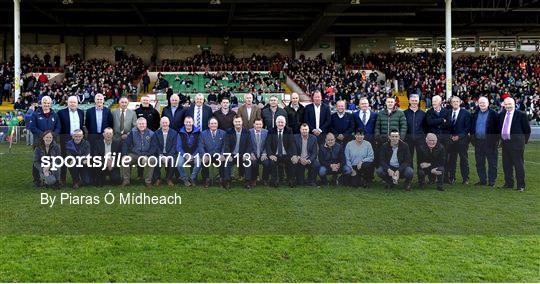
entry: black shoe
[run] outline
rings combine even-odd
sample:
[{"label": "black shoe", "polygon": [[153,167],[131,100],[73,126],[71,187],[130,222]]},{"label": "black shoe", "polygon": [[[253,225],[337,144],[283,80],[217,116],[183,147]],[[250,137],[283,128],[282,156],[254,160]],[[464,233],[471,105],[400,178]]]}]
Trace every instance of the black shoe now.
[{"label": "black shoe", "polygon": [[252,186],[251,188],[251,182],[247,181],[246,180],[244,188],[248,190],[251,190]]},{"label": "black shoe", "polygon": [[524,192],[525,188],[523,187],[519,187],[517,190],[520,192]]},{"label": "black shoe", "polygon": [[419,183],[418,186],[418,188],[422,190],[425,189],[425,184],[423,183]]},{"label": "black shoe", "polygon": [[440,191],[445,191],[443,187],[439,185],[438,187],[437,185],[437,190]]},{"label": "black shoe", "polygon": [[316,187],[318,185],[314,182],[311,182],[306,185],[313,187]]},{"label": "black shoe", "polygon": [[387,182],[384,183],[384,188],[388,190],[389,189],[391,189],[393,185]]},{"label": "black shoe", "polygon": [[289,187],[291,188],[295,188],[296,186],[297,185],[293,182],[289,182]]},{"label": "black shoe", "polygon": [[499,189],[513,189],[513,186],[511,185],[501,185],[503,186],[498,186]]},{"label": "black shoe", "polygon": [[488,186],[492,188],[496,187],[495,186],[495,184],[494,183],[490,183]]},{"label": "black shoe", "polygon": [[411,191],[411,184],[409,183],[405,185],[404,190],[407,191]]},{"label": "black shoe", "polygon": [[487,184],[484,182],[478,182],[473,185],[475,186],[484,186]]},{"label": "black shoe", "polygon": [[463,180],[462,184],[464,185],[468,185],[469,184],[469,180],[468,179],[464,179],[466,180]]}]

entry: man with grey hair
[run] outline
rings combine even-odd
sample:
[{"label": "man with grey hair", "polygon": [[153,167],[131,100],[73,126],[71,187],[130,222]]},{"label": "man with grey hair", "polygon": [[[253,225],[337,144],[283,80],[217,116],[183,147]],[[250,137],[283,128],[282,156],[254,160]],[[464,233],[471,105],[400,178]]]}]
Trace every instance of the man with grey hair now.
[{"label": "man with grey hair", "polygon": [[284,170],[287,174],[287,178],[290,187],[296,187],[296,178],[293,173],[294,171],[292,165],[294,156],[298,155],[292,131],[289,127],[286,127],[286,121],[285,117],[280,115],[276,119],[276,127],[270,130],[266,142],[266,152],[269,160],[269,164],[271,171],[271,178],[270,187],[278,187],[280,180],[284,180],[283,174]]},{"label": "man with grey hair", "polygon": [[130,160],[126,167],[123,168],[123,181],[122,186],[126,186],[130,184],[131,173],[132,165],[138,164],[140,166],[144,166],[143,174],[146,186],[149,187],[152,185],[153,172],[153,168],[149,162],[148,164],[149,158],[153,155],[153,151],[151,143],[154,132],[147,128],[147,124],[146,119],[141,117],[137,119],[137,127],[130,131],[122,147],[122,155],[125,160]]},{"label": "man with grey hair", "polygon": [[[499,119],[497,112],[489,108],[489,99],[481,95],[477,102],[478,106],[472,116],[471,129],[471,141],[474,146],[475,152],[476,168],[479,178],[479,182],[475,183],[475,186],[487,186],[494,187],[497,176],[498,152],[498,143],[500,138]],[[488,173],[486,176],[486,159],[488,166]]]},{"label": "man with grey hair", "polygon": [[[90,155],[91,153],[90,143],[84,139],[84,132],[80,129],[78,129],[73,132],[72,137],[73,138],[66,143],[66,157],[83,157]],[[72,178],[73,183],[72,188],[77,189],[83,185],[89,185],[91,182],[91,169],[87,159],[81,159],[82,164],[80,168],[78,165],[69,168],[69,171]]]},{"label": "man with grey hair", "polygon": [[[48,130],[53,131],[55,135],[59,134],[61,130],[61,124],[58,115],[51,109],[52,103],[52,99],[48,96],[44,96],[41,100],[41,107],[34,111],[30,119],[30,130],[34,136],[34,149],[38,144],[38,142],[44,132]],[[38,170],[33,166],[33,174],[34,186],[39,187],[40,176]]]},{"label": "man with grey hair", "polygon": [[468,111],[461,107],[461,99],[455,95],[450,101],[452,108],[450,111],[448,119],[450,122],[449,129],[450,127],[450,138],[445,148],[447,153],[446,177],[448,183],[453,184],[456,178],[457,159],[459,155],[460,169],[463,184],[468,184],[469,180],[469,174],[468,151],[470,126],[471,122],[471,117]]},{"label": "man with grey hair", "polygon": [[113,127],[113,118],[111,113],[109,109],[104,106],[104,96],[101,94],[96,94],[94,98],[95,103],[95,107],[90,108],[86,111],[86,115],[85,124],[87,129],[89,142],[92,144],[97,141],[102,137],[103,130],[108,127]]},{"label": "man with grey hair", "polygon": [[441,96],[437,95],[432,97],[432,107],[426,113],[427,132],[432,133],[438,136],[439,143],[446,145],[449,138],[449,121],[447,120],[449,115],[449,111],[445,108],[442,107],[442,100]]},{"label": "man with grey hair", "polygon": [[[61,126],[60,135],[60,146],[63,157],[66,155],[66,144],[75,131],[76,130],[82,130],[84,125],[84,112],[78,108],[78,98],[75,96],[71,96],[67,98],[68,107],[58,111],[58,114]],[[66,168],[65,166],[61,168],[60,181],[61,184],[65,184],[66,180]]]},{"label": "man with grey hair", "polygon": [[119,108],[113,111],[113,125],[114,135],[117,140],[119,137],[122,142],[127,138],[128,133],[130,132],[132,128],[136,127],[136,123],[137,117],[136,112],[128,108],[129,101],[127,97],[122,97],[119,101]]},{"label": "man with grey hair", "polygon": [[204,103],[205,101],[204,95],[201,93],[197,93],[194,99],[194,103],[185,111],[184,119],[189,116],[193,118],[193,125],[201,131],[208,129],[208,122],[212,115],[212,110],[209,106]]},{"label": "man with grey hair", "polygon": [[505,109],[499,114],[499,126],[501,130],[502,159],[505,182],[502,188],[513,188],[514,182],[514,169],[517,182],[517,189],[522,192],[525,190],[525,181],[524,154],[525,144],[527,144],[531,133],[531,128],[526,114],[516,109],[514,99],[509,97],[504,100],[504,105]]}]

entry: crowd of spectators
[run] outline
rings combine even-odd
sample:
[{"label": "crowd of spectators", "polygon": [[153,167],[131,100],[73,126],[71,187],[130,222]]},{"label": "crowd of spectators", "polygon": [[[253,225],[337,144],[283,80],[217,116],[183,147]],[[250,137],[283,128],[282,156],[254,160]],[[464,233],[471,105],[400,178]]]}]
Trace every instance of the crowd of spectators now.
[{"label": "crowd of spectators", "polygon": [[157,71],[168,72],[210,71],[271,71],[280,72],[282,59],[278,53],[277,55],[271,57],[253,54],[249,57],[243,58],[238,58],[233,55],[221,55],[208,52],[202,52],[204,53],[183,59],[165,59],[161,61],[161,65]]},{"label": "crowd of spectators", "polygon": [[[34,102],[40,101],[41,97],[46,95],[52,98],[54,104],[65,105],[69,96],[73,95],[77,95],[80,104],[89,103],[93,103],[93,99],[96,94],[101,93],[105,95],[106,99],[112,99],[116,102],[123,96],[137,97],[137,87],[136,82],[145,71],[145,66],[141,58],[133,56],[126,57],[114,63],[104,59],[100,59],[82,60],[79,55],[68,56],[65,67],[64,80],[60,82],[51,82],[43,72],[36,76],[32,73],[30,73],[22,79],[22,91],[21,96],[18,101],[14,102],[14,109],[21,110],[25,110]],[[0,78],[2,85],[2,99],[12,101],[13,99],[13,66],[12,61],[1,65],[0,72]]]},{"label": "crowd of spectators", "polygon": [[[390,53],[356,54],[342,61],[325,59],[320,56],[310,59],[301,56],[297,59],[289,59],[285,64],[288,75],[302,88],[308,93],[322,89],[326,100],[332,103],[340,99],[346,99],[354,108],[361,97],[368,97],[376,110],[383,107],[382,101],[396,91],[418,94],[429,106],[433,95],[445,95],[445,59],[443,53]],[[482,56],[459,56],[453,62],[453,94],[462,97],[465,107],[474,108],[477,98],[482,95],[489,97],[493,107],[500,108],[502,94],[509,94],[516,99],[517,107],[526,112],[533,121],[540,121],[540,55],[505,55],[496,57]],[[369,74],[353,71],[358,69],[369,70],[378,70],[386,76],[385,80],[381,79],[375,71]]]}]

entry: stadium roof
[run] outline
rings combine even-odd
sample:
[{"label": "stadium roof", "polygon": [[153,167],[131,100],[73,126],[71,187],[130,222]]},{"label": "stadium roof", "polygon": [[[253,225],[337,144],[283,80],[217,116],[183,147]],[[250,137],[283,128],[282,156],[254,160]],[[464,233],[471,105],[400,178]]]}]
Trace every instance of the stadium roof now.
[{"label": "stadium roof", "polygon": [[[138,0],[22,0],[21,5],[21,20],[22,32],[57,33],[69,35],[118,34],[127,35],[131,34],[156,36],[167,35],[175,35],[286,38],[297,39],[299,47],[305,47],[322,35],[329,35],[339,37],[369,36],[373,35],[404,36],[410,35],[439,36],[444,35],[444,0],[337,0],[331,1],[281,0],[253,1],[243,0],[191,0],[185,1],[163,0],[150,1]],[[464,34],[471,35],[487,32],[494,32],[501,35],[540,34],[540,0],[453,0],[453,34],[458,35]],[[0,0],[0,31],[10,33],[13,28],[13,0]]]}]

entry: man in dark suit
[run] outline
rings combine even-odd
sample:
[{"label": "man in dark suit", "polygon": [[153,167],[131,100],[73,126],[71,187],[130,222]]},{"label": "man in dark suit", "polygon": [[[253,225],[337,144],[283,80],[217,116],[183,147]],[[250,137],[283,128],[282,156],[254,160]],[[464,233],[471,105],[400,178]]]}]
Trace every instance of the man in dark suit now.
[{"label": "man in dark suit", "polygon": [[268,182],[269,170],[269,162],[265,147],[265,145],[268,135],[268,130],[263,128],[263,122],[261,118],[255,120],[253,124],[254,126],[253,128],[249,129],[251,138],[252,146],[252,151],[251,182],[251,187],[255,186],[258,175],[259,169],[259,165],[262,165],[263,169],[262,174],[262,180],[263,184]]},{"label": "man in dark suit", "polygon": [[312,186],[316,186],[315,179],[320,167],[320,164],[317,159],[318,147],[317,139],[314,135],[309,133],[309,126],[304,122],[300,127],[300,134],[295,134],[295,144],[297,151],[297,155],[293,156],[292,162],[295,168],[297,184],[301,186],[304,185],[305,175],[305,170],[308,169],[308,174],[307,185]]},{"label": "man in dark suit", "polygon": [[[482,96],[478,100],[478,107],[472,117],[471,128],[471,141],[475,149],[475,156],[477,173],[479,177],[479,181],[474,185],[479,186],[489,185],[490,187],[494,187],[497,176],[498,150],[498,144],[500,137],[499,119],[498,115],[494,110],[489,108],[489,102],[487,98]],[[486,159],[488,164],[488,174],[486,177]]]},{"label": "man in dark suit", "polygon": [[531,129],[526,114],[516,109],[514,99],[509,97],[504,100],[504,105],[505,109],[499,114],[499,125],[501,132],[502,157],[505,180],[504,188],[513,188],[514,182],[514,178],[513,173],[515,168],[517,184],[517,189],[521,192],[525,190],[524,150],[525,146],[528,142],[531,133]]},{"label": "man in dark suit", "polygon": [[208,122],[212,114],[212,110],[209,106],[204,104],[204,94],[199,93],[195,96],[194,101],[195,103],[190,106],[185,113],[184,117],[189,116],[193,118],[193,125],[201,131],[208,129]]},{"label": "man in dark suit", "polygon": [[[60,132],[60,144],[62,155],[65,156],[66,154],[66,145],[67,141],[69,141],[75,130],[83,129],[84,121],[84,112],[78,108],[78,100],[76,96],[70,96],[67,101],[68,107],[58,111],[58,115],[61,127]],[[61,169],[60,181],[61,185],[66,183],[66,175],[67,169],[64,165]]]},{"label": "man in dark suit", "polygon": [[230,189],[231,183],[232,168],[236,166],[240,168],[244,168],[245,188],[247,189],[251,189],[251,171],[249,170],[251,166],[251,155],[252,151],[251,138],[249,130],[242,127],[243,123],[241,116],[237,115],[233,120],[234,127],[226,131],[223,153],[226,153],[231,155],[229,159],[225,161],[224,176],[222,185],[224,189]]},{"label": "man in dark suit", "polygon": [[[278,180],[284,180],[282,173],[284,169],[287,174],[287,179],[290,187],[295,187],[295,178],[293,173],[292,162],[291,158],[298,154],[294,140],[294,135],[289,127],[285,127],[286,121],[285,116],[278,116],[276,119],[276,127],[269,132],[266,143],[266,152],[270,161],[271,175],[270,187],[278,187]],[[280,177],[278,179],[278,173]]]},{"label": "man in dark suit", "polygon": [[118,153],[119,155],[122,149],[120,140],[113,139],[113,129],[109,127],[104,129],[103,134],[103,139],[95,143],[92,147],[92,156],[100,156],[104,164],[101,168],[95,168],[94,173],[94,184],[99,187],[103,186],[105,181],[108,176],[112,184],[117,185],[121,183],[121,177],[120,168],[116,166],[115,167],[116,163],[113,159],[119,159]]},{"label": "man in dark suit", "polygon": [[[198,152],[203,161],[202,162],[201,173],[205,188],[207,188],[211,185],[212,181],[209,175],[209,167],[213,167],[218,164],[218,159],[221,159],[223,152],[223,146],[226,132],[219,128],[219,121],[214,117],[209,119],[208,128],[201,133],[199,137]],[[223,171],[223,166],[219,164],[218,170],[220,178],[224,176]]]},{"label": "man in dark suit", "polygon": [[341,100],[336,103],[336,107],[337,111],[331,115],[331,122],[330,131],[334,134],[336,138],[338,143],[345,145],[352,139],[355,126],[354,118],[352,114],[346,112],[346,102],[343,100]]},{"label": "man in dark suit", "polygon": [[468,184],[469,180],[468,150],[471,119],[470,113],[465,109],[460,107],[461,105],[461,100],[458,96],[451,97],[451,103],[452,109],[449,113],[448,121],[450,121],[450,139],[446,148],[447,155],[446,176],[447,182],[451,184],[455,183],[457,160],[458,154],[460,161],[460,168],[463,184]]},{"label": "man in dark suit", "polygon": [[108,108],[104,106],[104,96],[101,94],[96,94],[94,99],[95,101],[95,107],[90,108],[86,112],[85,124],[88,132],[88,139],[91,144],[100,139],[102,135],[104,129],[108,127],[113,127],[113,118],[112,114]]},{"label": "man in dark suit", "polygon": [[331,113],[330,109],[328,105],[322,103],[322,96],[320,91],[315,91],[312,98],[313,99],[313,103],[306,106],[304,113],[304,122],[307,123],[310,128],[310,132],[317,137],[319,144],[324,143],[325,135],[329,132],[331,123]]},{"label": "man in dark suit", "polygon": [[433,133],[438,136],[438,141],[445,146],[448,144],[449,136],[449,123],[448,118],[450,114],[447,108],[442,108],[442,98],[438,95],[432,97],[432,108],[427,111],[426,113],[427,133]]},{"label": "man in dark suit", "polygon": [[171,128],[177,132],[183,127],[184,110],[182,106],[179,104],[180,100],[178,95],[174,94],[173,94],[170,99],[170,105],[165,107],[162,112],[161,117],[166,117],[169,119],[170,123],[170,128]]},{"label": "man in dark suit", "polygon": [[[151,147],[153,154],[158,160],[158,164],[154,167],[153,176],[154,186],[160,186],[161,167],[165,167],[166,171],[166,181],[168,186],[174,186],[173,179],[174,172],[176,168],[175,166],[177,151],[176,149],[178,132],[171,128],[169,118],[165,116],[161,118],[160,122],[161,128],[156,131],[152,137],[151,142]],[[172,106],[172,99],[171,104]]]},{"label": "man in dark suit", "polygon": [[353,114],[355,122],[355,130],[363,129],[365,136],[365,140],[370,142],[372,145],[376,141],[374,140],[375,132],[375,126],[377,118],[377,113],[370,110],[369,100],[366,98],[361,98],[359,104],[360,110]]}]

